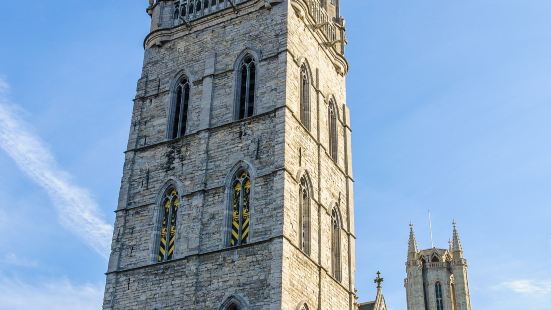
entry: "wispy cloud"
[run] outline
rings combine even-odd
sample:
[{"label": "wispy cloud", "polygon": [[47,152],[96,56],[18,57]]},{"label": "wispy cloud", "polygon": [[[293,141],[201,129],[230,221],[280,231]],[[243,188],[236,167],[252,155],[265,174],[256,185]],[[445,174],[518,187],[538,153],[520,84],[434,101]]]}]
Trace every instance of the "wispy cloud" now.
[{"label": "wispy cloud", "polygon": [[513,280],[515,281],[510,281],[502,283],[499,287],[505,288],[519,294],[528,295],[551,295],[551,280],[545,280],[541,281],[533,280]]},{"label": "wispy cloud", "polygon": [[5,257],[0,258],[0,265],[4,264],[5,265],[15,266],[19,267],[32,268],[38,267],[38,262],[34,260],[29,259],[22,257],[20,257],[14,253],[8,253],[3,256]]},{"label": "wispy cloud", "polygon": [[58,167],[56,160],[39,136],[34,133],[32,129],[21,117],[23,111],[7,99],[7,93],[10,85],[0,76],[0,146],[16,163],[20,169],[47,192],[58,212],[60,222],[68,229],[83,240],[103,257],[107,258],[110,251],[110,245],[112,230],[112,226],[106,222],[100,212],[97,204],[87,190],[74,184],[69,174]]},{"label": "wispy cloud", "polygon": [[76,309],[83,310],[94,310],[101,309],[103,290],[103,285],[99,284],[95,285],[91,284],[77,285],[65,279],[57,279],[41,283],[27,283],[15,278],[9,278],[3,277],[0,281],[0,309],[21,310],[43,309],[62,310],[72,310]]}]

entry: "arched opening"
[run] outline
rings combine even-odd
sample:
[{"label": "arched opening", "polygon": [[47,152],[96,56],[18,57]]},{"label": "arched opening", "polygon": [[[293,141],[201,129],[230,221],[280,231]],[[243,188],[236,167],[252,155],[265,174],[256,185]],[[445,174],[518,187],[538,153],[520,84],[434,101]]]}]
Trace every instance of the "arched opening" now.
[{"label": "arched opening", "polygon": [[310,131],[311,122],[310,119],[310,76],[306,65],[302,65],[300,75],[300,119],[303,125]]},{"label": "arched opening", "polygon": [[177,224],[177,214],[180,203],[177,190],[173,187],[169,187],[165,192],[161,204],[161,217],[160,228],[159,249],[157,258],[157,262],[162,262],[172,260],[174,256]]},{"label": "arched opening", "polygon": [[331,222],[332,225],[331,230],[331,249],[332,273],[334,277],[337,281],[342,281],[341,264],[341,242],[340,237],[341,239],[340,233],[341,229],[340,218],[337,207],[335,206],[332,211]]},{"label": "arched opening", "polygon": [[231,196],[230,203],[231,213],[230,246],[237,246],[246,244],[249,242],[250,228],[250,205],[251,187],[252,185],[249,173],[245,170],[240,170],[234,177],[231,186]]},{"label": "arched opening", "polygon": [[236,117],[238,120],[253,116],[254,115],[255,101],[256,83],[257,67],[255,58],[250,54],[246,54],[241,61],[238,70],[238,81],[236,89],[237,91],[237,106]]},{"label": "arched opening", "polygon": [[300,243],[301,249],[305,254],[310,255],[311,249],[311,244],[310,240],[311,236],[311,208],[310,187],[306,174],[300,178],[299,203],[299,211]]},{"label": "arched opening", "polygon": [[435,285],[436,303],[436,309],[439,310],[444,310],[443,301],[442,286],[440,282],[436,282]]},{"label": "arched opening", "polygon": [[338,151],[337,128],[337,113],[335,104],[332,99],[329,103],[329,114],[328,112],[329,120],[329,151],[330,155],[334,161],[337,161]]},{"label": "arched opening", "polygon": [[188,117],[190,98],[190,83],[188,77],[182,76],[178,81],[175,87],[172,100],[171,115],[170,119],[171,119],[169,127],[169,139],[175,139],[183,136],[186,134],[188,125]]}]

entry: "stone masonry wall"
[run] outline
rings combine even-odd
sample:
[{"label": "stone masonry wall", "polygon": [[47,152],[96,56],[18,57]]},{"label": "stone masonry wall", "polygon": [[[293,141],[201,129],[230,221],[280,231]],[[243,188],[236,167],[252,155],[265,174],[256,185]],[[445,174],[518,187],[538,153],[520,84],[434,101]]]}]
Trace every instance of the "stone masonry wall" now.
[{"label": "stone masonry wall", "polygon": [[[118,205],[103,308],[112,310],[127,309],[159,310],[186,309],[218,309],[230,296],[236,296],[252,310],[293,310],[306,302],[310,309],[353,310],[355,260],[354,256],[353,203],[349,113],[346,103],[345,76],[335,68],[334,57],[317,32],[293,10],[291,4],[306,3],[301,0],[251,0],[239,5],[236,10],[228,9],[174,28],[169,24],[171,1],[159,1],[152,10],[152,31],[146,39],[143,71],[138,83]],[[229,224],[229,184],[237,167],[248,167],[252,179],[250,244],[236,248],[228,248]],[[173,261],[157,263],[160,200],[167,186],[176,186],[180,197],[175,252]],[[254,55],[258,62],[254,117],[235,122],[236,62],[245,52]],[[175,82],[184,74],[191,82],[188,129],[185,137],[167,141],[168,120]],[[305,255],[299,248],[298,181],[306,173],[312,185],[310,256]],[[342,224],[341,237],[342,281],[337,281],[331,274],[331,209],[338,206]],[[311,131],[307,130],[299,121],[299,75],[301,65],[307,63],[311,76]],[[330,98],[334,99],[338,112],[338,157],[335,162],[329,154],[328,108]]]}]

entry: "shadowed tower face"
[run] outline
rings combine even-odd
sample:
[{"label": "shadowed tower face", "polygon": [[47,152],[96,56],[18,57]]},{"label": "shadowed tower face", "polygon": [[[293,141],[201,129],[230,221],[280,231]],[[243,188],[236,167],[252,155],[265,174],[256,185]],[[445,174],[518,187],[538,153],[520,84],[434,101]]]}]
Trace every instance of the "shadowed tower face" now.
[{"label": "shadowed tower face", "polygon": [[406,265],[407,277],[405,280],[408,310],[471,310],[470,297],[467,272],[468,268],[459,237],[455,222],[453,228],[453,238],[449,245],[449,249],[441,249],[435,248],[418,251],[412,224],[410,227],[410,233],[408,251],[408,257]]},{"label": "shadowed tower face", "polygon": [[259,309],[317,309],[354,310],[354,218],[349,111],[345,101],[345,78],[349,65],[344,57],[345,37],[344,20],[339,17],[338,0],[150,0],[147,11],[151,18],[151,30],[144,42],[145,53],[142,74],[138,82],[124,167],[103,305],[103,309],[213,309],[230,310]]}]

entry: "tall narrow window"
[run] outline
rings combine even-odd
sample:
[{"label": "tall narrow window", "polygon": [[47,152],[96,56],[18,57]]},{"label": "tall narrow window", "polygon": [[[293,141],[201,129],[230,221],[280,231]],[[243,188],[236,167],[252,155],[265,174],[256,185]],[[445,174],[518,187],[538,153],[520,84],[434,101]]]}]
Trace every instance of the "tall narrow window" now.
[{"label": "tall narrow window", "polygon": [[176,87],[173,99],[172,112],[172,119],[170,125],[170,138],[174,139],[185,135],[187,130],[188,116],[190,93],[190,85],[189,81],[186,77],[182,77],[179,81]]},{"label": "tall narrow window", "polygon": [[162,217],[160,231],[160,241],[158,257],[157,261],[160,262],[168,261],[173,259],[175,244],[176,233],[177,217],[177,213],[179,205],[179,201],[178,192],[173,188],[167,190],[162,202]]},{"label": "tall narrow window", "polygon": [[442,286],[440,282],[436,282],[435,286],[436,300],[436,305],[437,310],[443,310],[444,308],[443,303]]},{"label": "tall narrow window", "polygon": [[329,104],[329,114],[328,112],[329,118],[329,146],[330,154],[333,160],[337,161],[338,148],[337,131],[337,113],[334,101],[332,99]]},{"label": "tall narrow window", "polygon": [[256,66],[255,59],[251,55],[247,54],[243,59],[239,67],[238,94],[237,93],[238,106],[236,115],[238,119],[242,119],[253,116],[254,110],[255,97],[256,77]]},{"label": "tall narrow window", "polygon": [[310,131],[310,80],[309,76],[308,71],[305,65],[301,66],[300,97],[300,118],[303,125]]},{"label": "tall narrow window", "polygon": [[230,246],[237,246],[247,244],[249,240],[250,226],[250,204],[251,182],[248,172],[242,170],[237,176],[232,183],[231,208],[232,213],[231,224]]},{"label": "tall narrow window", "polygon": [[331,232],[331,248],[332,274],[338,281],[342,281],[341,266],[341,247],[340,232],[341,228],[340,224],[340,220],[337,208],[336,206],[332,211],[331,222],[332,227]]},{"label": "tall narrow window", "polygon": [[304,253],[308,255],[310,254],[310,228],[310,208],[310,190],[307,178],[303,176],[300,181],[299,204],[300,214],[299,222],[300,220],[300,242],[301,248]]}]

